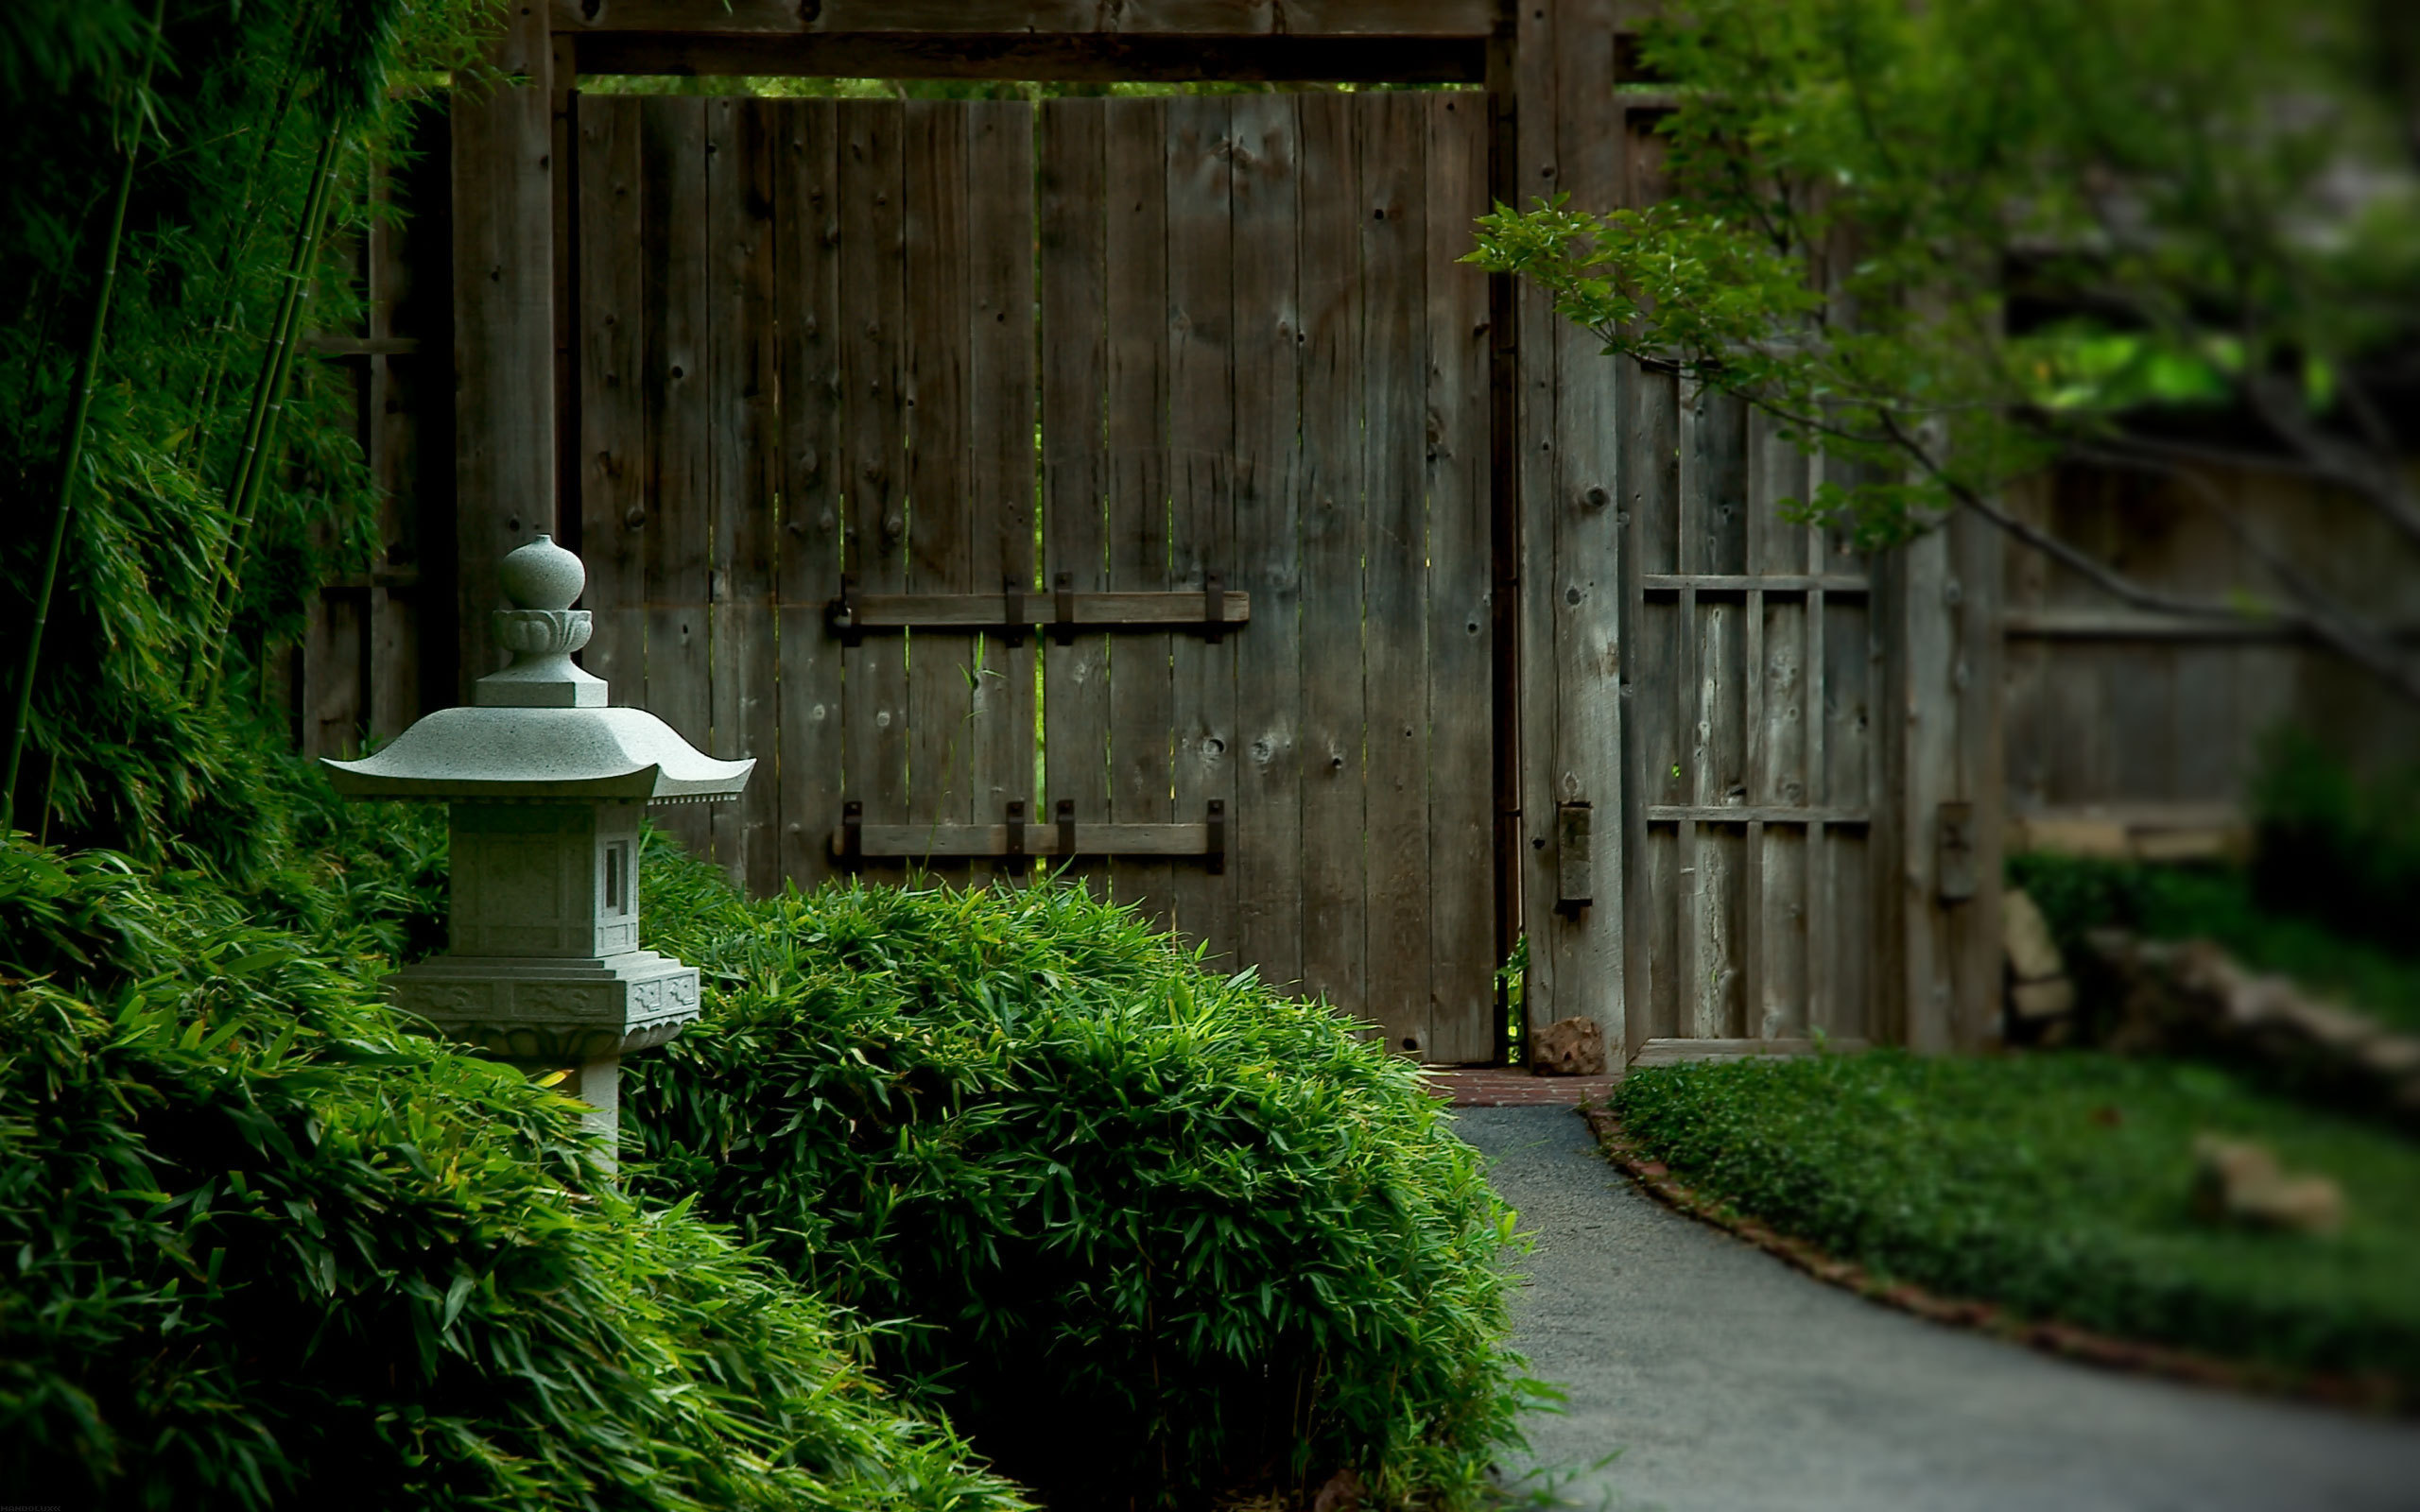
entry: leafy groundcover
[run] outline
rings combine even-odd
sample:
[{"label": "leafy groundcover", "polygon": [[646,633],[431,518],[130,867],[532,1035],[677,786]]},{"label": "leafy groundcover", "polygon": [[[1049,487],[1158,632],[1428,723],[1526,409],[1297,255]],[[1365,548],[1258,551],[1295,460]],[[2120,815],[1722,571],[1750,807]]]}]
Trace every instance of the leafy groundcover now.
[{"label": "leafy groundcover", "polygon": [[[618,1195],[578,1136],[576,1105],[510,1072],[404,1032],[364,988],[375,961],[251,919],[292,908],[92,853],[71,859],[18,843],[0,848],[0,1482],[17,1502],[133,1507],[813,1508],[850,1512],[1013,1512],[1017,1493],[968,1462],[962,1444],[883,1397],[854,1356],[858,1332],[681,1205],[648,1207]],[[348,910],[342,887],[303,888],[330,927]]]},{"label": "leafy groundcover", "polygon": [[1260,1491],[1301,1492],[1349,1470],[1385,1503],[1458,1504],[1476,1497],[1529,1389],[1503,1348],[1512,1219],[1409,1065],[1366,1041],[1325,1007],[1281,997],[1250,978],[1214,975],[1131,915],[1069,885],[966,890],[847,885],[751,904],[704,869],[660,846],[649,850],[645,922],[652,945],[704,966],[710,986],[705,1023],[631,1065],[622,1115],[644,1151],[633,1179],[658,1196],[695,1193],[699,1210],[732,1224],[802,1280],[873,1317],[905,1320],[873,1346],[884,1372],[946,1410],[977,1447],[1055,1507],[1190,1504]]},{"label": "leafy groundcover", "polygon": [[[1966,1058],[1874,1053],[1636,1071],[1616,1090],[1613,1108],[1627,1134],[1700,1194],[1881,1275],[1950,1296],[1996,1301],[2018,1314],[2244,1362],[2285,1376],[2315,1372],[2377,1378],[2406,1402],[2420,1389],[2420,1148],[2378,1129],[2252,1092],[2211,1067],[2080,1052]],[[2342,1185],[2349,1211],[2342,1232],[2324,1236],[2212,1227],[2193,1215],[2191,1143],[2202,1130],[2260,1140],[2293,1169],[2325,1174]]]}]

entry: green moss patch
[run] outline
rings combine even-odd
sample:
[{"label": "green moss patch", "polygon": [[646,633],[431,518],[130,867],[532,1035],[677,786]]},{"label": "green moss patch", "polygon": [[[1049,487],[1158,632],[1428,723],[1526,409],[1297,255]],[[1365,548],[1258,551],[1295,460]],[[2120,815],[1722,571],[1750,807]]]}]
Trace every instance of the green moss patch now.
[{"label": "green moss patch", "polygon": [[[2256,1093],[2210,1067],[2075,1052],[1979,1059],[1876,1053],[1636,1071],[1617,1088],[1613,1104],[1627,1135],[1702,1195],[1889,1279],[2001,1305],[2020,1314],[2232,1359],[2285,1374],[2314,1372],[2386,1378],[2408,1401],[2420,1379],[2420,1148],[2383,1131]],[[2212,1226],[2194,1215],[2192,1141],[2204,1130],[2262,1141],[2290,1168],[2328,1176],[2342,1186],[2350,1212],[2342,1232],[2326,1237]]]}]

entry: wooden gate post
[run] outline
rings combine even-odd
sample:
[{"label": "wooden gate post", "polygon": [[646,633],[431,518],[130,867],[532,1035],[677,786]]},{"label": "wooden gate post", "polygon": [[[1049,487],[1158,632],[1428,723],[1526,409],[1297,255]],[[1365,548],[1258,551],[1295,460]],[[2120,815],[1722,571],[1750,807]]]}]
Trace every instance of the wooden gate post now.
[{"label": "wooden gate post", "polygon": [[455,282],[456,535],[459,700],[468,702],[473,682],[500,665],[490,617],[503,603],[495,568],[506,553],[542,531],[553,532],[556,505],[553,201],[553,126],[547,11],[544,0],[513,0],[504,31],[491,46],[487,60],[504,77],[458,90],[451,103],[452,211]]},{"label": "wooden gate post", "polygon": [[1887,695],[1884,782],[1876,816],[1877,1037],[1926,1051],[1975,1049],[1997,1034],[2001,980],[1999,959],[2004,762],[2001,735],[2003,537],[1989,523],[1962,510],[1945,525],[1880,558],[1876,574]]}]

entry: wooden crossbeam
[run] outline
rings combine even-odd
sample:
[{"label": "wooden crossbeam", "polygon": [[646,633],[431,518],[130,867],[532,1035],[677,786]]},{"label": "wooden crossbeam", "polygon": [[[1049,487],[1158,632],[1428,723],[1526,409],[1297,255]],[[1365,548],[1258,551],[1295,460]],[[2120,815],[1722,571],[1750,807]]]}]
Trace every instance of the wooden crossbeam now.
[{"label": "wooden crossbeam", "polygon": [[797,0],[552,0],[550,20],[554,30],[579,33],[642,32],[718,34],[829,35],[867,32],[1027,35],[1072,34],[1328,37],[1418,36],[1484,39],[1491,29],[1491,0],[1127,0],[1114,7],[1092,0],[827,0],[803,5]]},{"label": "wooden crossbeam", "polygon": [[826,621],[839,633],[892,629],[1048,629],[1064,625],[1090,630],[1119,629],[1174,630],[1243,626],[1252,618],[1249,593],[1228,591],[1218,594],[1218,617],[1213,621],[1204,591],[1031,593],[1016,595],[1023,608],[1013,619],[1009,593],[861,593],[831,601]]},{"label": "wooden crossbeam", "polygon": [[1861,825],[1868,823],[1867,812],[1862,808],[1772,805],[1647,805],[1647,819],[1650,824],[1692,823],[1748,824],[1753,823]]},{"label": "wooden crossbeam", "polygon": [[1641,575],[1645,593],[1676,593],[1686,590],[1702,593],[1744,593],[1749,592],[1797,593],[1815,592],[1861,595],[1869,591],[1869,580],[1862,576],[1841,575],[1755,575],[1679,573]]},{"label": "wooden crossbeam", "polygon": [[696,30],[592,30],[564,33],[580,76],[777,77],[882,78],[972,78],[1071,82],[1159,81],[1478,83],[1485,81],[1485,39],[1456,36],[1212,35],[1132,33],[757,32]]}]

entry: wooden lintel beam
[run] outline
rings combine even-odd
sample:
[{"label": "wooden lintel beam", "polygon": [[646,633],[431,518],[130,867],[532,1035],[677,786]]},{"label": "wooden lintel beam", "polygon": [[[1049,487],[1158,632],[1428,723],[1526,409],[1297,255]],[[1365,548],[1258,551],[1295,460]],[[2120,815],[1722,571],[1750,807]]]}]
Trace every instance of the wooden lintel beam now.
[{"label": "wooden lintel beam", "polygon": [[1065,594],[1070,616],[1059,619],[1060,594],[1033,592],[1023,594],[1024,617],[1011,621],[1006,594],[893,593],[856,595],[832,603],[827,617],[835,630],[1028,628],[1064,624],[1090,629],[1146,628],[1245,625],[1252,618],[1249,593],[1225,591],[1219,595],[1219,618],[1210,620],[1205,593],[1199,590],[1184,592],[1089,592]]},{"label": "wooden lintel beam", "polygon": [[1126,0],[1112,6],[1094,0],[550,0],[550,23],[557,31],[805,35],[836,35],[871,32],[1029,35],[1074,34],[1302,37],[1439,36],[1483,39],[1490,33],[1492,0]]},{"label": "wooden lintel beam", "polygon": [[[849,857],[851,830],[855,829],[856,856],[862,858],[995,857],[1011,855],[1008,824],[864,824],[836,828],[830,841],[835,857]],[[1076,855],[1204,856],[1218,854],[1209,823],[1100,823],[1073,824]],[[1027,823],[1019,854],[1046,857],[1060,854],[1060,826],[1054,823]]]},{"label": "wooden lintel beam", "polygon": [[1218,35],[1108,33],[752,33],[689,31],[585,31],[575,37],[575,63],[581,76],[783,77],[888,78],[950,77],[1064,82],[1159,81],[1482,83],[1485,77],[1485,38],[1450,36]]}]

